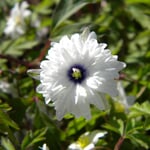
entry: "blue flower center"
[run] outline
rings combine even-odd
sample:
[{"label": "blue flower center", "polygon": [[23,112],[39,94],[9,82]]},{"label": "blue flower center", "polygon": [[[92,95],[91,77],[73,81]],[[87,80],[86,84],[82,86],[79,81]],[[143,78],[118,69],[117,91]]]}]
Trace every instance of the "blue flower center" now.
[{"label": "blue flower center", "polygon": [[84,81],[87,76],[87,71],[83,65],[79,64],[74,64],[76,65],[71,66],[68,71],[67,74],[69,78],[69,80],[75,83],[75,84],[79,83],[80,84]]}]

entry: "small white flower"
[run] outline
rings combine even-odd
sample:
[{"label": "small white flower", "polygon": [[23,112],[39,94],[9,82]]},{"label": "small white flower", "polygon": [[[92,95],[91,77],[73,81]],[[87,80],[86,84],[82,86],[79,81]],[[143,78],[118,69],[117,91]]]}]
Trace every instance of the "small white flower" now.
[{"label": "small white flower", "polygon": [[92,131],[94,132],[89,133],[91,132],[87,132],[80,136],[78,140],[76,141],[78,142],[73,143],[68,146],[68,150],[90,150],[94,149],[96,143],[98,142],[99,138],[101,138],[105,136],[106,133],[107,135],[107,132],[105,131]]},{"label": "small white flower", "polygon": [[11,90],[10,86],[11,88],[10,84],[4,81],[0,81],[0,90],[5,93],[10,93],[10,88]]},{"label": "small white flower", "polygon": [[[86,28],[81,35],[77,33],[72,35],[71,37],[65,36],[62,37],[59,43],[52,43],[52,46],[49,51],[47,56],[47,60],[42,61],[40,66],[41,68],[39,71],[41,84],[37,88],[38,93],[42,93],[45,98],[46,103],[52,101],[55,107],[56,111],[56,116],[60,121],[66,113],[71,113],[78,117],[83,116],[88,119],[92,118],[91,117],[90,108],[90,104],[96,105],[99,109],[104,110],[107,106],[107,102],[104,97],[104,94],[108,94],[111,96],[115,96],[118,94],[117,87],[117,82],[116,80],[119,76],[119,71],[126,66],[124,63],[117,61],[118,57],[112,55],[109,49],[106,49],[106,44],[102,43],[98,43],[95,32],[91,32]],[[36,70],[29,70],[30,73],[37,72]]]},{"label": "small white flower", "polygon": [[44,143],[42,147],[39,148],[42,150],[49,150],[49,149],[45,143]]},{"label": "small white flower", "polygon": [[27,9],[29,5],[28,4],[26,1],[23,1],[19,6],[19,3],[16,3],[14,7],[12,9],[10,13],[10,15],[7,22],[6,27],[4,31],[5,34],[13,38],[16,38],[25,33],[26,27],[25,19],[31,15],[31,11]]},{"label": "small white flower", "polygon": [[120,111],[125,110],[126,114],[129,110],[129,109],[133,104],[135,100],[135,97],[133,96],[126,96],[126,94],[122,84],[121,81],[118,81],[117,84],[118,94],[119,92],[118,97],[115,97],[114,100],[118,103],[115,103],[116,108],[118,106],[120,110]]},{"label": "small white flower", "polygon": [[0,81],[0,93],[2,90],[2,92],[12,95],[13,97],[17,97],[17,91],[13,85],[8,83],[9,82],[4,81]]}]

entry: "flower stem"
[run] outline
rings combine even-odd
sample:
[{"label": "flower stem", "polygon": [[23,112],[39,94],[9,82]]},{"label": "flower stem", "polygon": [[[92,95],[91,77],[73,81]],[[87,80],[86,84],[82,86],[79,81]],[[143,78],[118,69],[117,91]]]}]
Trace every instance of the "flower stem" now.
[{"label": "flower stem", "polygon": [[122,136],[121,136],[117,142],[114,148],[114,150],[119,150],[125,138]]}]

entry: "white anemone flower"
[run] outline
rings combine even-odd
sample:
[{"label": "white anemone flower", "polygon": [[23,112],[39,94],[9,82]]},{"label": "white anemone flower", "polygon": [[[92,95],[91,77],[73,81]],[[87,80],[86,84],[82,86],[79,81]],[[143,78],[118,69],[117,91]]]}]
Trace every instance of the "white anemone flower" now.
[{"label": "white anemone flower", "polygon": [[115,96],[118,94],[117,87],[117,82],[116,80],[119,76],[119,71],[125,67],[125,64],[117,60],[119,58],[115,55],[112,55],[109,49],[106,49],[107,44],[103,43],[98,43],[97,38],[95,32],[91,32],[86,28],[82,34],[73,34],[70,38],[67,36],[63,36],[58,43],[54,42],[48,53],[47,57],[46,55],[47,60],[43,60],[40,65],[41,69],[37,70],[29,70],[28,73],[39,73],[39,75],[35,78],[39,78],[41,83],[37,88],[38,92],[43,94],[46,103],[53,102],[56,110],[56,115],[58,120],[61,120],[66,113],[72,113],[77,117],[84,116],[87,120],[91,118],[90,108],[90,104],[93,104],[100,109],[104,111],[107,107],[107,101],[104,97],[104,94],[108,94],[111,96]]},{"label": "white anemone flower", "polygon": [[7,22],[6,27],[4,30],[4,33],[9,36],[13,38],[15,38],[19,37],[19,36],[24,34],[26,30],[26,26],[25,19],[31,15],[31,11],[27,9],[29,5],[28,4],[26,1],[23,1],[19,6],[19,3],[16,3],[14,7],[11,10],[10,15]]},{"label": "white anemone flower", "polygon": [[99,138],[103,138],[107,133],[106,131],[92,131],[94,132],[89,133],[91,132],[87,132],[80,136],[78,140],[77,141],[73,143],[68,146],[68,150],[93,150],[95,148],[95,144],[98,142]]}]

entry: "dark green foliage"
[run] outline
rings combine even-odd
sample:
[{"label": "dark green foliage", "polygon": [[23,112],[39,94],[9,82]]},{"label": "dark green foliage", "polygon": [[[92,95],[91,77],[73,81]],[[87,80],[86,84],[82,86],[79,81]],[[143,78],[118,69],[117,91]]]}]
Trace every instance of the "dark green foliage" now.
[{"label": "dark green foliage", "polygon": [[[150,0],[74,0],[28,0],[30,5],[29,9],[33,12],[33,16],[29,19],[39,19],[41,22],[39,29],[34,28],[28,21],[27,26],[27,32],[23,35],[16,39],[12,39],[3,33],[11,9],[18,0],[0,0],[0,150],[38,150],[45,142],[51,150],[66,150],[69,145],[74,142],[85,132],[100,131],[107,131],[107,135],[98,141],[95,149],[113,149],[118,150],[116,146],[120,146],[120,150],[141,150],[150,149],[150,61]],[[59,40],[61,36],[67,34],[69,35],[76,32],[80,32],[87,26],[98,34],[98,41],[103,42],[108,44],[108,48],[111,49],[113,54],[119,55],[119,60],[126,62],[127,66],[120,74],[120,79],[123,81],[127,95],[134,95],[136,100],[133,106],[130,108],[128,113],[118,110],[114,103],[110,101],[111,109],[108,111],[101,111],[92,106],[91,109],[92,115],[92,119],[88,121],[82,118],[77,119],[68,113],[62,121],[57,121],[55,117],[55,111],[53,107],[45,104],[42,95],[38,94],[35,89],[39,82],[30,78],[26,72],[31,68],[39,68],[40,61],[44,59],[50,46],[50,42]],[[47,27],[48,30],[42,38],[37,36],[37,30]]]}]

